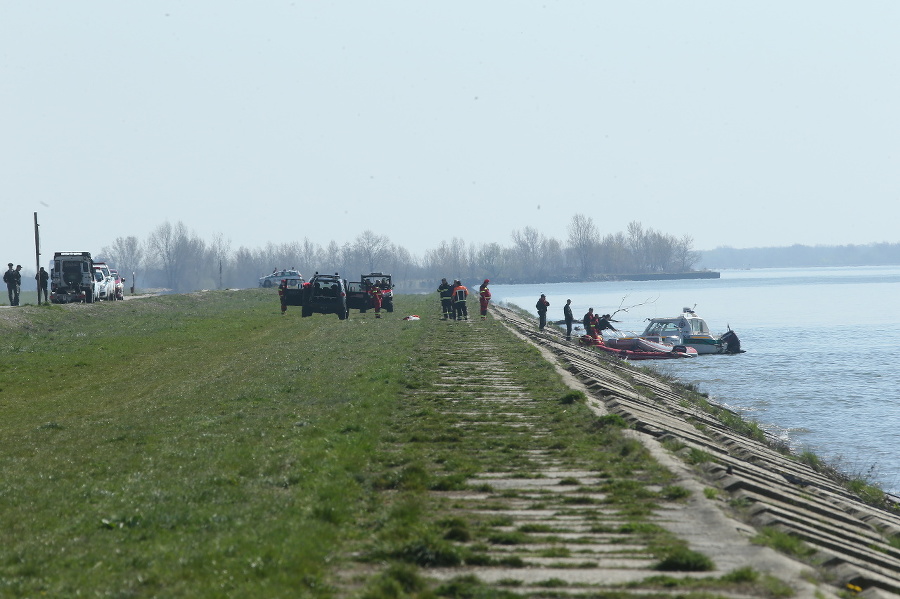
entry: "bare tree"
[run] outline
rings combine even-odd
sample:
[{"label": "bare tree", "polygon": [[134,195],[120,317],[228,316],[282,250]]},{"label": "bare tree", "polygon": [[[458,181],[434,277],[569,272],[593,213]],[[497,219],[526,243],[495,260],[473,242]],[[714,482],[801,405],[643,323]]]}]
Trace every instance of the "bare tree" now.
[{"label": "bare tree", "polygon": [[568,228],[568,243],[574,254],[582,278],[587,279],[590,275],[599,240],[599,234],[591,218],[581,214],[575,214]]},{"label": "bare tree", "polygon": [[131,280],[132,286],[136,285],[135,284],[134,278],[143,265],[144,252],[138,239],[134,236],[118,237],[114,240],[113,245],[102,248],[102,253],[114,267],[119,270],[120,275]]},{"label": "bare tree", "polygon": [[180,291],[197,287],[198,279],[201,269],[202,255],[205,250],[205,243],[194,234],[190,234],[184,224],[180,221],[174,225],[166,221],[155,229],[150,235],[147,241],[147,249],[148,261],[153,265],[161,269],[168,288],[173,290]]},{"label": "bare tree", "polygon": [[382,269],[390,253],[391,248],[390,239],[384,235],[379,235],[370,230],[366,230],[357,237],[352,246],[352,252],[357,260],[364,265],[368,272],[375,272],[376,266]]}]

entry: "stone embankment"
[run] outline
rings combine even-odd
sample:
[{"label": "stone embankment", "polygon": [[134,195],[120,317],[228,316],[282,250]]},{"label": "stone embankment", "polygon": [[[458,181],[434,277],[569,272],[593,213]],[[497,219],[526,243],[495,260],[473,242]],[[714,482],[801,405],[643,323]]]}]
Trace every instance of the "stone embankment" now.
[{"label": "stone embankment", "polygon": [[[712,556],[721,570],[747,565],[791,582],[799,596],[820,597],[839,593],[872,597],[900,594],[900,514],[870,506],[833,479],[765,443],[738,434],[709,413],[686,400],[678,387],[647,371],[564,340],[557,330],[537,331],[534,320],[499,306],[491,311],[519,335],[537,346],[566,373],[572,385],[585,391],[597,412],[618,414],[628,422],[636,435],[664,465],[681,477],[680,484],[696,492],[684,508],[659,515],[667,528],[689,543],[692,549]],[[784,555],[750,541],[764,530],[775,530],[801,540],[810,553],[801,559]],[[623,560],[618,570],[614,564],[600,575],[623,579],[635,576],[636,564]],[[708,461],[685,459],[692,454],[710,455]]]}]

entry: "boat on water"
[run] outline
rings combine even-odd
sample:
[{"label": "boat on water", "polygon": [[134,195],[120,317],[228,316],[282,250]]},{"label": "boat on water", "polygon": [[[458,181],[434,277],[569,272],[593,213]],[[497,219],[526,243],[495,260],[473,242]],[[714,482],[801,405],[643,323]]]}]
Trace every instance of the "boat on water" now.
[{"label": "boat on water", "polygon": [[636,337],[623,337],[606,339],[584,334],[581,338],[582,343],[624,359],[633,360],[649,360],[687,358],[695,357],[699,354],[696,349],[680,345],[674,345],[656,342]]},{"label": "boat on water", "polygon": [[720,335],[712,335],[705,320],[698,316],[692,309],[685,307],[680,315],[672,317],[651,318],[646,328],[637,338],[652,342],[675,346],[682,346],[695,349],[698,354],[732,354],[743,353],[740,341],[735,332],[729,326],[727,331]]}]

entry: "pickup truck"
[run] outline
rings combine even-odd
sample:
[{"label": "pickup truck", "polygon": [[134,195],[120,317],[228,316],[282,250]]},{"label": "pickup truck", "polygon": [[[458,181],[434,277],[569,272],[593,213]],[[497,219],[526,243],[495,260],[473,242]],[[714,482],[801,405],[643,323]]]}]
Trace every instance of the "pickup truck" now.
[{"label": "pickup truck", "polygon": [[379,272],[374,272],[360,276],[360,281],[351,282],[347,283],[347,299],[348,309],[357,309],[364,314],[371,306],[371,291],[373,287],[381,288],[382,308],[388,312],[393,312],[394,308],[393,301],[393,287],[391,275]]},{"label": "pickup truck", "polygon": [[347,318],[349,312],[347,302],[346,281],[337,274],[327,275],[316,273],[303,289],[301,312],[303,317],[310,316],[314,313],[331,314],[337,314],[342,321]]}]

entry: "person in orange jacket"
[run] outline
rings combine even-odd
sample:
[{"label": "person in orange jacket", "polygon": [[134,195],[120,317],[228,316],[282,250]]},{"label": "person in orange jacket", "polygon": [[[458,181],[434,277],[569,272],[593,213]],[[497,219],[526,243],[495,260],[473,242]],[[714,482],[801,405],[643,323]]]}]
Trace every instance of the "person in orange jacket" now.
[{"label": "person in orange jacket", "polygon": [[486,319],[487,311],[491,297],[491,293],[488,287],[489,279],[485,279],[479,289],[480,312],[482,321]]},{"label": "person in orange jacket", "polygon": [[370,287],[369,291],[371,298],[371,304],[374,309],[376,319],[381,317],[380,313],[382,305],[382,289],[378,285],[374,285]]},{"label": "person in orange jacket", "polygon": [[466,299],[468,295],[468,289],[462,284],[460,280],[454,280],[453,297],[454,306],[457,320],[468,319]]}]

